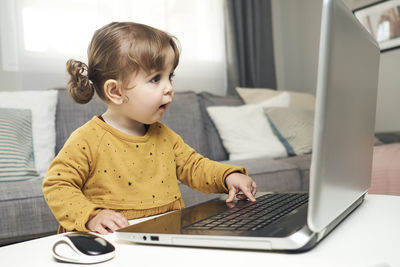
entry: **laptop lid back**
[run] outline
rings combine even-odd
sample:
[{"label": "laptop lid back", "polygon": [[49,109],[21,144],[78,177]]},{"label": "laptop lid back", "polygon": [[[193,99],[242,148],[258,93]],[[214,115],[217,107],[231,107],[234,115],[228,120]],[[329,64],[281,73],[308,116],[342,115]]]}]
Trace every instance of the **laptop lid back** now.
[{"label": "laptop lid back", "polygon": [[376,106],[380,51],[377,43],[358,21],[341,0],[324,0],[322,17],[319,56],[313,145],[312,162],[310,172],[310,198],[308,216],[308,224],[311,230],[318,232],[325,228],[366,192],[370,185]]}]

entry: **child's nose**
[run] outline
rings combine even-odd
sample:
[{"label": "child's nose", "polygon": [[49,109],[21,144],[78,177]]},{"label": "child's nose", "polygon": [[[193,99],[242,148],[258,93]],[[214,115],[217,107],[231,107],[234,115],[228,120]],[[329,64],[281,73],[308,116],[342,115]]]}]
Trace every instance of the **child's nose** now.
[{"label": "child's nose", "polygon": [[172,95],[174,90],[173,91],[173,87],[171,81],[169,81],[166,85],[164,92],[165,95]]}]

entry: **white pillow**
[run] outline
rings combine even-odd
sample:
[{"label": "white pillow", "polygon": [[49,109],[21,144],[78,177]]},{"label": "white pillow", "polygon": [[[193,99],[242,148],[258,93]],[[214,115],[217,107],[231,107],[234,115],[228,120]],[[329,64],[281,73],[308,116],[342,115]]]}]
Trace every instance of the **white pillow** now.
[{"label": "white pillow", "polygon": [[32,113],[32,122],[33,142],[35,161],[35,166],[37,171],[41,176],[45,175],[50,164],[54,157],[56,139],[55,126],[55,118],[57,99],[57,90],[48,90],[44,91],[7,91],[0,92],[0,107],[5,108],[9,108],[30,109]]},{"label": "white pillow", "polygon": [[259,105],[263,107],[263,108],[278,107],[289,107],[290,105],[290,94],[287,92],[282,92],[282,93],[267,99],[255,105]]},{"label": "white pillow", "polygon": [[229,154],[229,160],[255,158],[265,156],[273,158],[283,157],[287,157],[286,149],[274,134],[265,116],[261,105],[243,105],[241,106],[221,106],[207,107],[207,110],[215,125],[219,133],[223,143]]},{"label": "white pillow", "polygon": [[308,93],[287,91],[281,90],[276,90],[265,88],[247,88],[237,87],[236,90],[245,103],[246,104],[259,104],[271,98],[276,97],[283,94],[287,94],[289,98],[289,103],[288,107],[304,109],[314,110],[315,106],[315,96]]}]

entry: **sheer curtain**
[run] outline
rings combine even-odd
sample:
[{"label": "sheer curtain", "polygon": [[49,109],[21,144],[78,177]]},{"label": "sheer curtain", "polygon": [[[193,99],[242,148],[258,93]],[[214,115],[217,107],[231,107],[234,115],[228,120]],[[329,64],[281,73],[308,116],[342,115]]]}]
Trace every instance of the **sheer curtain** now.
[{"label": "sheer curtain", "polygon": [[66,79],[65,70],[65,63],[68,58],[74,58],[87,62],[86,55],[86,50],[94,31],[105,24],[112,21],[132,21],[142,23],[165,30],[178,38],[182,49],[181,61],[176,71],[175,82],[175,90],[180,91],[190,90],[197,91],[207,91],[219,94],[225,94],[227,85],[224,31],[223,0],[114,0],[2,0],[0,4],[1,64],[0,78],[6,82],[7,88],[3,89],[4,83],[0,90],[18,90],[41,89],[65,86]]}]

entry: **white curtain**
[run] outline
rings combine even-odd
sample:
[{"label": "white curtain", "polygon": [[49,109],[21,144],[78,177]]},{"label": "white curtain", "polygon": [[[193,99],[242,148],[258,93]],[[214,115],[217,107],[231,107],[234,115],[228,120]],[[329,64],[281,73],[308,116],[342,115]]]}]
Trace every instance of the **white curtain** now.
[{"label": "white curtain", "polygon": [[176,70],[174,82],[176,91],[207,91],[219,94],[226,94],[226,73],[223,4],[223,0],[89,0],[2,0],[0,4],[1,64],[0,78],[4,81],[0,90],[19,90],[42,89],[65,86],[66,81],[65,68],[65,63],[68,58],[74,58],[87,62],[86,50],[94,31],[98,28],[112,21],[132,21],[147,24],[165,30],[178,38],[182,48],[182,52],[180,64]]}]

